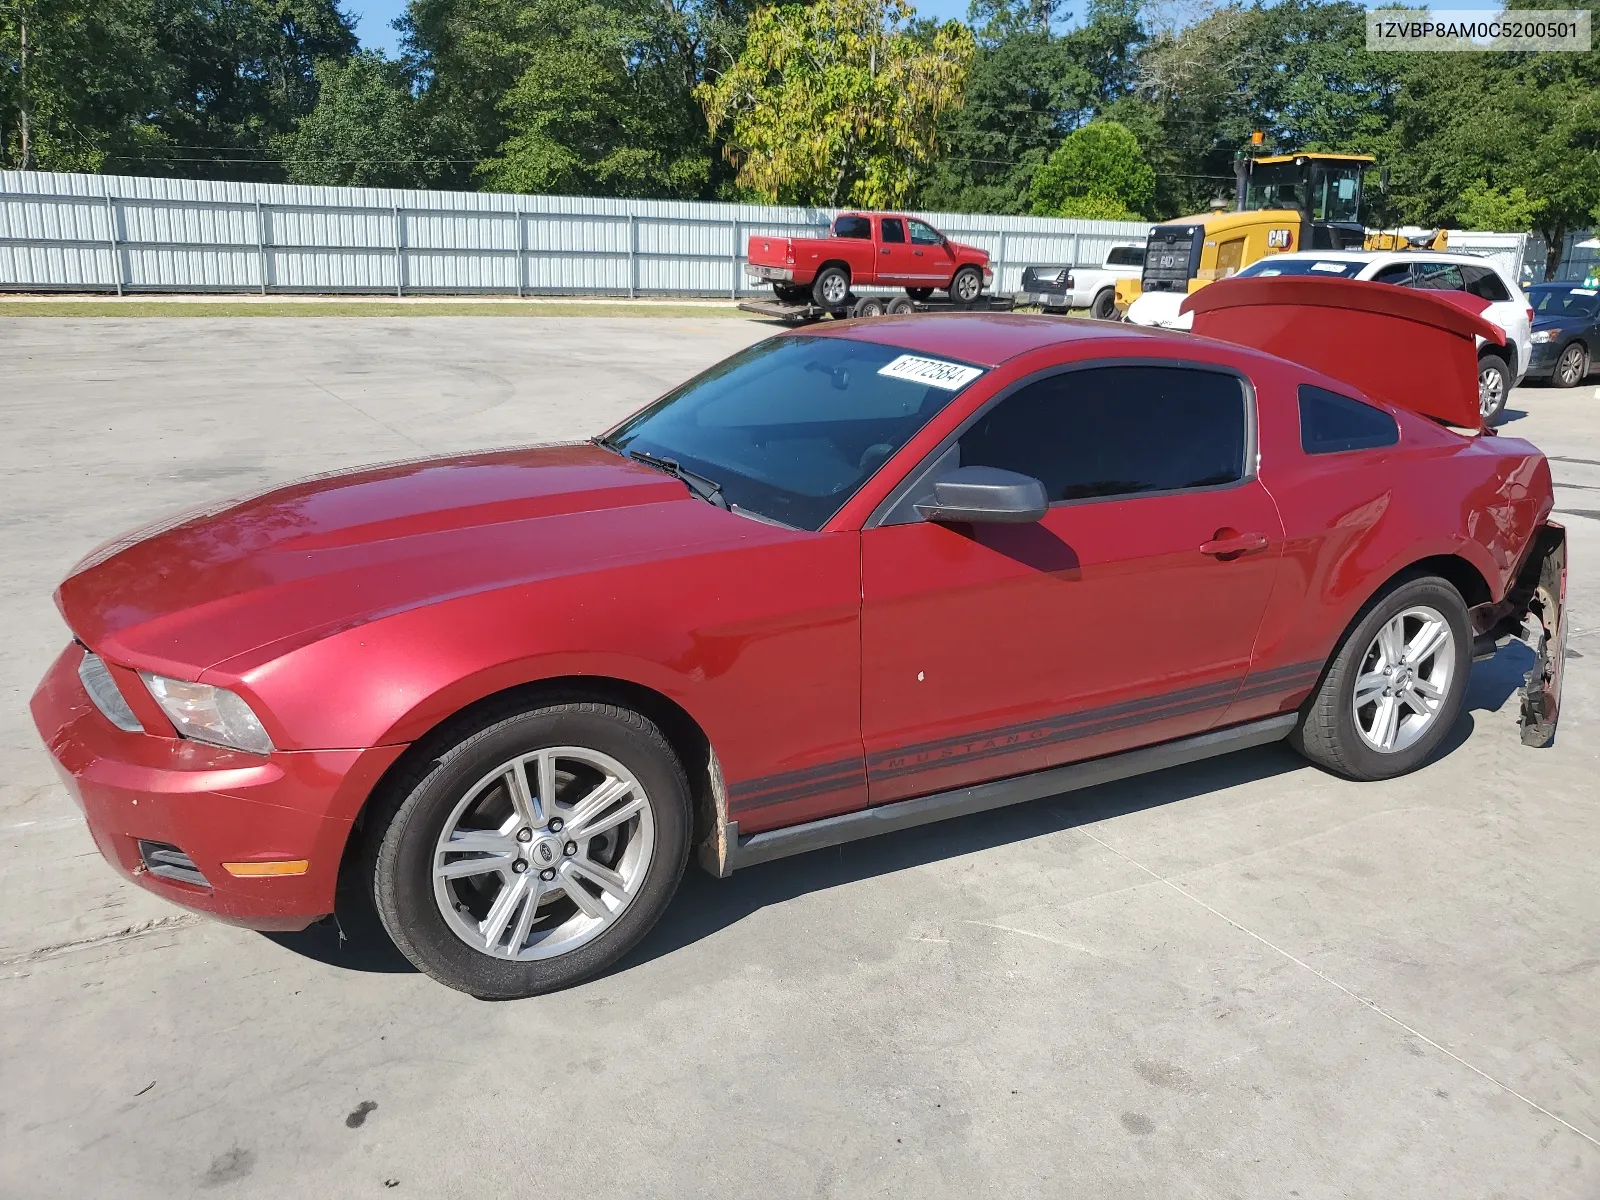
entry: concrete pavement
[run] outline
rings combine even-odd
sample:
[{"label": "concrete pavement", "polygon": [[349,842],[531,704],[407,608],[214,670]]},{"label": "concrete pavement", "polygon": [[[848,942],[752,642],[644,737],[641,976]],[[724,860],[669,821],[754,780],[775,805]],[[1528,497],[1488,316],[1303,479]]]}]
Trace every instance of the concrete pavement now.
[{"label": "concrete pavement", "polygon": [[1514,695],[1526,654],[1513,647],[1478,668],[1449,753],[1413,777],[1369,786],[1332,779],[1280,746],[753,869],[717,883],[692,870],[669,916],[619,971],[563,994],[507,1005],[473,1002],[417,975],[367,927],[268,937],[196,919],[121,881],[101,862],[32,731],[25,700],[68,634],[48,600],[56,580],[95,543],[166,512],[351,463],[586,435],[768,330],[728,319],[0,319],[0,626],[0,1102],[0,1196],[795,1196],[1350,1197],[1593,1197],[1600,1194],[1600,739],[1600,394],[1521,388],[1505,432],[1531,438],[1551,455],[1573,544],[1571,667],[1559,744],[1539,753],[1517,744]]}]

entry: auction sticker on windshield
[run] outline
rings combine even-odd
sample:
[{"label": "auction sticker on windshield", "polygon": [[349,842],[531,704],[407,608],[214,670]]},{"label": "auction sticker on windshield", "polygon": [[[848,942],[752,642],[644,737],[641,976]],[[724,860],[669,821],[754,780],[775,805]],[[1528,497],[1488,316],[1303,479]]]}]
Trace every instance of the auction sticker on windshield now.
[{"label": "auction sticker on windshield", "polygon": [[985,372],[981,369],[963,364],[910,355],[901,355],[879,369],[878,374],[953,391],[958,390]]}]

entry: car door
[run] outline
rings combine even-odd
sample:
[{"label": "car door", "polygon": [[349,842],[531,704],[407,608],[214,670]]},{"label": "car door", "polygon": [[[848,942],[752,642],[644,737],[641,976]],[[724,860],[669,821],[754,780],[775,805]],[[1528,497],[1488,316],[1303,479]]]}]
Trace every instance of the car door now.
[{"label": "car door", "polygon": [[[862,715],[870,800],[877,804],[1197,733],[1215,723],[1241,685],[1282,552],[1282,530],[1274,504],[1255,477],[1255,404],[1249,382],[1224,370],[1158,362],[1059,370],[1034,377],[984,409],[902,485],[881,522],[862,531]],[[922,521],[913,506],[938,473],[957,465],[986,465],[1019,471],[1042,479],[1053,502],[1043,521],[1025,525],[945,525]]]},{"label": "car door", "polygon": [[899,217],[883,217],[879,219],[878,264],[876,283],[896,286],[915,285],[919,282],[913,265],[917,262],[912,253],[913,248],[908,241],[904,218]]},{"label": "car door", "polygon": [[908,221],[912,258],[913,275],[910,280],[917,286],[944,286],[951,280],[956,266],[955,259],[942,235],[929,224],[910,217]]}]

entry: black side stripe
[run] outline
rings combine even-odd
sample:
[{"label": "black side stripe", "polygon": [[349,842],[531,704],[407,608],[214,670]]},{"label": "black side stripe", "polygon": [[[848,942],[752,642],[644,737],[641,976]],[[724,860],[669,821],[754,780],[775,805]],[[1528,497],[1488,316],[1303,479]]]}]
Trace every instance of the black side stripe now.
[{"label": "black side stripe", "polygon": [[1322,671],[1325,662],[1319,659],[1251,673],[1243,682],[1238,678],[1178,690],[1148,698],[1060,714],[962,736],[951,736],[874,754],[865,767],[861,758],[843,759],[789,772],[781,772],[733,784],[729,788],[730,808],[746,811],[860,785],[868,770],[874,779],[897,778],[957,762],[968,763],[1011,754],[1026,749],[1055,745],[1196,712],[1225,703],[1312,686]]}]

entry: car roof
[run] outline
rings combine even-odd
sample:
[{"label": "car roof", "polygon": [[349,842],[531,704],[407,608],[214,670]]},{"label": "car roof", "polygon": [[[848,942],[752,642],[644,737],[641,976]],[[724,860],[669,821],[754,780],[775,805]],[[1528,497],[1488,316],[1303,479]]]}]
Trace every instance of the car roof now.
[{"label": "car roof", "polygon": [[1371,263],[1375,265],[1387,265],[1398,262],[1448,263],[1497,267],[1492,260],[1483,256],[1445,251],[1421,250],[1386,251],[1330,250],[1301,250],[1285,252],[1257,262],[1284,259],[1300,261],[1337,261]]},{"label": "car roof", "polygon": [[829,336],[864,341],[991,368],[1020,355],[1049,346],[1092,341],[1102,343],[1147,343],[1151,340],[1193,343],[1189,334],[1124,324],[1064,319],[1052,316],[1026,314],[965,312],[961,313],[924,313],[808,326],[792,332],[789,336]]}]

